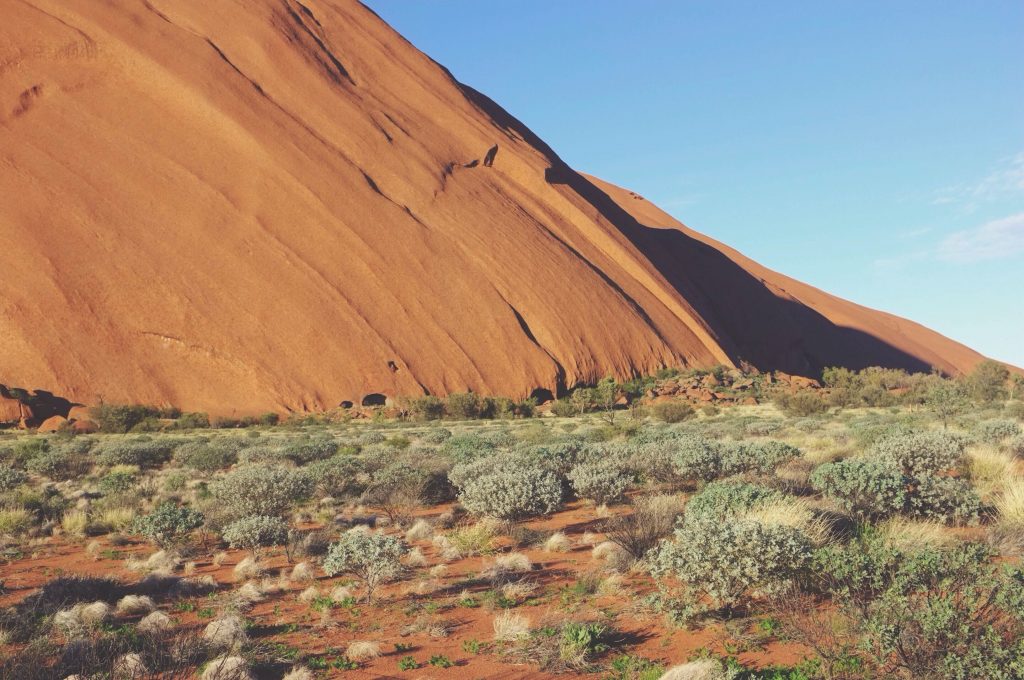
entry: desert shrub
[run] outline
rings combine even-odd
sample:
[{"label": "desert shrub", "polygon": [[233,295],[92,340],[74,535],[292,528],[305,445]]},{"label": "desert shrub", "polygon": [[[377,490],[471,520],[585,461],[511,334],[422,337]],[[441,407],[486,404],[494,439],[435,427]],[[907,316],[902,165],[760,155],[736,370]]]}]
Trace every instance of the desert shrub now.
[{"label": "desert shrub", "polygon": [[936,476],[925,474],[914,478],[908,498],[907,513],[914,516],[950,523],[967,523],[977,521],[981,510],[981,502],[978,495],[967,481],[957,478]]},{"label": "desert shrub", "polygon": [[560,399],[552,402],[551,411],[555,416],[564,418],[573,417],[579,414],[578,407],[570,401],[565,399]]},{"label": "desert shrub", "polygon": [[203,472],[213,472],[227,468],[235,464],[238,460],[238,453],[240,446],[235,441],[225,440],[201,441],[187,442],[178,447],[174,453],[174,458],[179,464]]},{"label": "desert shrub", "polygon": [[101,404],[90,409],[90,416],[102,432],[111,433],[127,433],[148,418],[154,418],[159,416],[159,411],[151,407],[139,405],[125,405]]},{"label": "desert shrub", "polygon": [[224,527],[221,533],[222,537],[231,547],[249,550],[257,558],[261,547],[281,545],[288,541],[288,525],[280,517],[260,516],[248,516],[235,521]]},{"label": "desert shrub", "polygon": [[683,522],[676,529],[673,541],[663,541],[650,557],[652,574],[659,577],[670,576],[682,585],[688,602],[695,608],[706,595],[718,607],[732,608],[743,602],[751,591],[768,594],[782,590],[806,569],[811,559],[812,547],[806,536],[792,527],[761,524],[755,521],[724,521],[714,518],[700,518]]},{"label": "desert shrub", "polygon": [[558,476],[545,468],[512,464],[490,466],[489,470],[482,470],[478,476],[462,480],[455,485],[459,487],[459,501],[471,514],[506,520],[516,520],[531,516],[550,514],[561,504],[563,489]]},{"label": "desert shrub", "polygon": [[847,511],[861,518],[879,518],[903,511],[907,505],[907,479],[901,470],[890,461],[871,459],[850,459],[818,466],[811,475],[809,480],[812,486],[834,500]]},{"label": "desert shrub", "polygon": [[28,438],[21,438],[16,441],[12,447],[0,449],[0,454],[2,454],[2,459],[10,465],[17,467],[23,467],[28,460],[38,455],[49,451],[51,448],[49,440],[43,437],[30,437]]},{"label": "desert shrub", "polygon": [[481,417],[481,412],[484,407],[484,400],[477,394],[470,392],[464,393],[451,393],[445,400],[444,408],[449,417],[457,419],[471,419]]},{"label": "desert shrub", "polygon": [[143,468],[156,468],[169,460],[175,448],[180,444],[180,440],[168,439],[139,440],[118,440],[103,442],[94,449],[97,463],[104,466],[127,465],[133,465]]},{"label": "desert shrub", "polygon": [[358,457],[342,454],[327,459],[314,462],[304,468],[318,493],[334,496],[343,496],[361,493],[366,485],[365,479],[362,475],[365,466]]},{"label": "desert shrub", "polygon": [[171,502],[166,502],[157,506],[150,514],[138,517],[133,524],[132,530],[136,533],[145,537],[161,547],[172,547],[180,544],[195,529],[203,525],[204,517],[202,513],[187,507],[177,505]]},{"label": "desert shrub", "polygon": [[787,415],[793,417],[805,417],[827,412],[829,407],[823,395],[815,391],[802,389],[795,391],[780,390],[773,395],[773,402]]},{"label": "desert shrub", "polygon": [[982,441],[994,444],[998,444],[1004,440],[1020,435],[1022,431],[1020,425],[1016,421],[1007,419],[994,419],[981,422],[977,426],[974,431],[975,435]]},{"label": "desert shrub", "polygon": [[26,474],[22,471],[5,464],[0,464],[0,493],[5,493],[14,489],[26,482],[28,478]]},{"label": "desert shrub", "polygon": [[282,517],[288,514],[296,503],[309,495],[313,487],[312,481],[306,471],[270,466],[252,466],[235,469],[210,486],[215,499],[220,502],[225,512],[236,519],[253,515]]},{"label": "desert shrub", "polygon": [[750,422],[746,422],[743,426],[743,433],[749,436],[760,437],[770,436],[783,428],[783,421],[776,419],[767,419],[759,418]]},{"label": "desert shrub", "polygon": [[[1024,421],[1024,401],[1012,401],[1007,403],[1004,409],[1004,412],[1007,418]],[[1020,395],[1020,389],[1024,389],[1024,380],[1021,381],[1021,386],[1017,388]],[[1023,394],[1019,396],[1024,396]]]},{"label": "desert shrub", "polygon": [[107,496],[121,494],[131,491],[137,484],[137,477],[130,472],[119,470],[115,470],[101,478],[98,485],[100,492]]},{"label": "desert shrub", "polygon": [[711,482],[686,503],[686,516],[688,520],[692,518],[712,518],[723,519],[751,509],[758,505],[783,498],[783,494],[773,489],[748,483],[735,481]]},{"label": "desert shrub", "polygon": [[23,508],[32,514],[37,522],[55,521],[60,519],[69,506],[69,502],[56,488],[46,487],[39,489],[30,489],[23,487],[15,491],[10,498],[10,502],[14,507]]},{"label": "desert shrub", "polygon": [[393,523],[403,524],[410,518],[413,511],[424,503],[427,487],[431,480],[431,475],[426,471],[403,462],[395,462],[375,472],[372,480],[362,495],[361,502],[381,508]]},{"label": "desert shrub", "polygon": [[934,431],[936,432],[917,432],[887,437],[876,442],[872,448],[871,453],[878,458],[890,461],[903,470],[904,474],[909,476],[940,473],[956,468],[962,460],[964,452],[964,442],[962,438],[952,433]]},{"label": "desert shrub", "polygon": [[673,461],[676,474],[683,479],[709,481],[717,478],[722,474],[721,461],[721,448],[719,444],[711,440],[695,435],[684,435],[670,442],[674,449]]},{"label": "desert shrub", "polygon": [[614,459],[606,459],[580,464],[573,468],[568,474],[568,478],[571,482],[574,491],[579,498],[587,498],[598,504],[604,504],[619,501],[634,480],[632,473],[621,463]]},{"label": "desert shrub", "polygon": [[441,419],[444,415],[445,408],[444,403],[440,398],[432,395],[423,396],[409,399],[405,404],[406,409],[411,416],[418,420],[428,421]]},{"label": "desert shrub", "polygon": [[303,465],[315,461],[327,459],[335,455],[338,450],[338,444],[332,439],[322,438],[299,441],[293,441],[286,444],[281,450],[281,454],[288,460],[298,465]]},{"label": "desert shrub", "polygon": [[267,444],[258,444],[246,447],[237,452],[238,460],[241,464],[256,465],[276,465],[281,463],[283,458],[283,452],[281,447],[277,445]]},{"label": "desert shrub", "polygon": [[399,575],[402,570],[401,558],[407,551],[407,545],[398,538],[378,533],[348,532],[329,548],[323,563],[324,572],[329,576],[340,574],[349,574],[362,581],[366,591],[368,601],[372,601],[374,590],[381,584]]},{"label": "desert shrub", "polygon": [[1005,398],[1007,391],[1007,385],[1010,375],[1006,366],[993,360],[984,360],[977,365],[964,381],[964,385],[971,398],[980,403],[987,404]]},{"label": "desert shrub", "polygon": [[452,432],[444,427],[432,427],[432,428],[423,433],[420,438],[423,443],[430,444],[442,444],[450,438],[452,437]]},{"label": "desert shrub", "polygon": [[1024,434],[1019,436],[1015,437],[1007,443],[1007,447],[1011,454],[1020,457],[1024,457]]},{"label": "desert shrub", "polygon": [[854,620],[864,649],[871,651],[882,675],[924,678],[1020,678],[1020,662],[1024,648],[1024,577],[1019,567],[992,564],[990,550],[978,544],[957,544],[905,552],[888,544],[870,533],[847,546],[825,548],[816,552],[814,573],[822,586]]},{"label": "desert shrub", "polygon": [[387,437],[382,432],[371,430],[362,434],[356,441],[357,444],[361,446],[365,446],[383,443]]},{"label": "desert shrub", "polygon": [[88,468],[88,461],[79,456],[61,449],[50,449],[34,456],[27,461],[25,467],[29,472],[47,477],[51,479],[60,481],[67,480],[84,473]]},{"label": "desert shrub", "polygon": [[651,412],[654,418],[662,422],[669,423],[678,423],[688,419],[694,416],[695,412],[692,406],[687,402],[680,400],[669,400],[657,403],[651,408]]},{"label": "desert shrub", "polygon": [[201,412],[190,412],[186,413],[182,413],[176,420],[174,424],[174,429],[203,429],[210,428],[211,424],[208,414]]},{"label": "desert shrub", "polygon": [[456,435],[449,438],[441,447],[442,454],[447,456],[457,463],[468,462],[490,454],[496,449],[495,444],[476,435]]},{"label": "desert shrub", "polygon": [[633,513],[609,518],[604,524],[603,530],[608,540],[621,548],[635,560],[641,560],[664,538],[670,535],[680,514],[680,504],[675,496],[651,496],[637,499]]},{"label": "desert shrub", "polygon": [[799,449],[783,442],[773,440],[742,442],[720,446],[721,463],[720,468],[720,474],[724,476],[749,472],[770,473],[783,463],[798,458],[801,454]]}]

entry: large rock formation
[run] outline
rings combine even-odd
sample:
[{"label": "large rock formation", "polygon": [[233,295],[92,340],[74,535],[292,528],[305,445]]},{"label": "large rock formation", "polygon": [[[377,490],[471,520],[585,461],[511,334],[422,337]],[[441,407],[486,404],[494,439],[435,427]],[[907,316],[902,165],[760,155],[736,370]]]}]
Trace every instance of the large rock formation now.
[{"label": "large rock formation", "polygon": [[48,390],[79,402],[145,402],[220,413],[327,408],[367,396],[466,390],[524,396],[536,388],[554,391],[602,376],[652,372],[661,365],[750,364],[810,376],[829,363],[966,371],[982,357],[911,322],[861,308],[771,272],[696,233],[629,194],[576,173],[517,120],[414,48],[369,10],[352,0],[251,0],[247,2],[0,0],[0,227],[3,298],[0,304],[0,382]]}]

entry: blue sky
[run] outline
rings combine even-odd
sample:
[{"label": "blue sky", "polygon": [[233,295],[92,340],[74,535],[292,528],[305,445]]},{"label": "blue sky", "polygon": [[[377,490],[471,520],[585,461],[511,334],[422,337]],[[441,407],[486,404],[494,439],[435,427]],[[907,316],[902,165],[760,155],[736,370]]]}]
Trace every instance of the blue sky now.
[{"label": "blue sky", "polygon": [[484,91],[538,133],[572,166],[639,192],[694,228],[721,240],[768,266],[852,300],[914,319],[996,358],[1024,367],[1024,2],[890,2],[831,0],[824,2],[687,2],[676,0],[369,0],[368,5],[462,81]]}]

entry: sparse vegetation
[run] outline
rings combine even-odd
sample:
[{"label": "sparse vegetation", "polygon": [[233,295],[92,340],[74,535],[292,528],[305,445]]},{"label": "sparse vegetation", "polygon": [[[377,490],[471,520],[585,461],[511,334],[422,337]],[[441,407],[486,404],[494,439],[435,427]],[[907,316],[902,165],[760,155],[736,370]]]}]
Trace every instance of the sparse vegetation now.
[{"label": "sparse vegetation", "polygon": [[[1020,560],[1024,550],[1024,436],[1016,411],[1021,389],[989,366],[959,380],[881,370],[829,371],[822,387],[797,387],[721,369],[667,373],[659,379],[725,395],[753,395],[761,404],[740,407],[719,399],[697,411],[650,380],[581,388],[549,405],[556,417],[532,418],[523,403],[469,393],[416,400],[393,407],[398,420],[237,419],[247,430],[208,429],[227,421],[146,408],[102,407],[104,433],[0,434],[0,593],[10,605],[0,612],[0,678],[116,677],[140,671],[167,678],[309,677],[355,669],[377,676],[461,668],[484,675],[480,662],[530,664],[523,672],[593,673],[601,678],[714,677],[850,680],[868,677],[1021,678],[1024,601]],[[681,625],[700,630],[701,649],[679,637],[659,655],[635,646],[645,631]],[[74,576],[82,564],[118,579]],[[772,666],[776,649],[800,663]],[[757,671],[739,665],[740,658],[759,658]]]}]

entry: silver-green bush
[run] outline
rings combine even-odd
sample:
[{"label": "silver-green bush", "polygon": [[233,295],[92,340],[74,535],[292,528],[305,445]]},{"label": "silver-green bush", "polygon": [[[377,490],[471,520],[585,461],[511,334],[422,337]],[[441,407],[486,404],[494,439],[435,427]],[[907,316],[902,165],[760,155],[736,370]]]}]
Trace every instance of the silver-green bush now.
[{"label": "silver-green bush", "polygon": [[248,516],[256,515],[281,517],[289,513],[295,504],[309,495],[313,487],[312,481],[306,471],[272,466],[251,466],[233,470],[211,486],[212,494],[222,505],[225,512],[237,519]]},{"label": "silver-green bush", "polygon": [[330,546],[323,562],[324,572],[329,576],[340,574],[350,574],[363,582],[367,592],[367,600],[372,600],[374,590],[381,584],[399,575],[402,570],[400,559],[407,551],[406,543],[397,538],[379,533],[350,532],[345,534],[335,543]]}]

